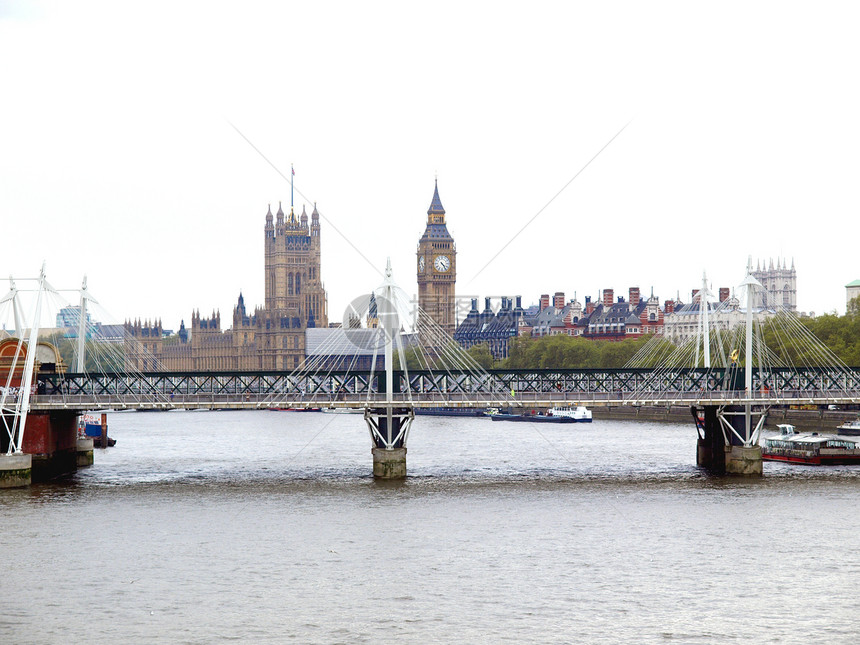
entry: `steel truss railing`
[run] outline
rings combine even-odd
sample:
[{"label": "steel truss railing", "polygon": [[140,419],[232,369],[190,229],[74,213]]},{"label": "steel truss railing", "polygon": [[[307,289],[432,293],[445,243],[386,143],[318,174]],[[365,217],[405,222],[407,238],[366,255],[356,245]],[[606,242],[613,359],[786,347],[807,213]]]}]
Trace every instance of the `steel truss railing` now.
[{"label": "steel truss railing", "polygon": [[[570,402],[587,402],[595,404],[661,404],[694,402],[703,403],[783,402],[860,403],[860,374],[823,368],[754,370],[752,396],[745,391],[735,369],[682,369],[672,370],[625,369],[555,370],[495,370],[487,373],[410,371],[407,377],[399,372],[401,398],[413,400],[415,406],[470,405],[485,406]],[[136,375],[122,373],[76,374],[52,377],[42,383],[30,402],[33,409],[160,408],[205,406],[246,408],[263,407],[355,406],[382,400],[380,374],[353,371],[295,375],[289,372],[147,373]]]}]

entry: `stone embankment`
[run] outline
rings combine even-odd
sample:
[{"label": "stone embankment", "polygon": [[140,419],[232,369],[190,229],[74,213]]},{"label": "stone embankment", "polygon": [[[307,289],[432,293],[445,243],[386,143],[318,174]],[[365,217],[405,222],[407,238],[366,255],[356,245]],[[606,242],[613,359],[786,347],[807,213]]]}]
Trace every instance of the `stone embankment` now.
[{"label": "stone embankment", "polygon": [[[798,431],[836,432],[837,427],[858,417],[858,411],[834,410],[802,410],[783,408],[770,408],[765,425],[765,429],[776,429],[776,424],[787,423],[795,425]],[[612,407],[593,407],[592,411],[594,420],[635,420],[680,423],[692,422],[690,406],[614,406]]]}]

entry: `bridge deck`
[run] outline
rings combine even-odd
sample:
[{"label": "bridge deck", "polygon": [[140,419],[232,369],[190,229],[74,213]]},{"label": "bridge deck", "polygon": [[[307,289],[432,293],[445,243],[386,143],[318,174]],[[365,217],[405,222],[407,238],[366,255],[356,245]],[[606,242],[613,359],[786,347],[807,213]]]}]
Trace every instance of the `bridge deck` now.
[{"label": "bridge deck", "polygon": [[[772,393],[749,397],[742,391],[708,393],[662,392],[647,397],[638,392],[636,397],[610,393],[575,394],[571,393],[524,393],[513,396],[479,396],[457,393],[446,394],[432,393],[409,397],[402,395],[389,399],[393,405],[420,408],[545,408],[568,405],[584,405],[590,407],[613,406],[746,405],[846,405],[860,403],[856,397],[834,395],[825,393],[793,392]],[[31,409],[35,411],[68,410],[144,410],[201,409],[337,408],[359,408],[383,406],[389,401],[384,394],[368,396],[364,394],[339,395],[336,399],[298,396],[273,397],[269,395],[253,394],[236,395],[211,393],[157,397],[122,395],[38,395],[31,398]]]},{"label": "bridge deck", "polygon": [[[612,406],[627,405],[722,405],[731,404],[776,405],[840,405],[860,403],[860,374],[856,371],[812,367],[754,370],[752,396],[744,390],[737,369],[680,368],[672,370],[624,369],[556,370],[494,370],[489,372],[423,371],[397,372],[396,392],[392,403],[423,408],[456,407],[471,408],[506,407],[536,408],[560,405]],[[296,374],[285,372],[264,372],[178,373],[135,373],[68,374],[41,381],[30,402],[32,410],[159,409],[238,409],[378,406],[386,402],[383,374],[367,372],[337,372]],[[17,392],[7,392],[6,407],[14,404]]]}]

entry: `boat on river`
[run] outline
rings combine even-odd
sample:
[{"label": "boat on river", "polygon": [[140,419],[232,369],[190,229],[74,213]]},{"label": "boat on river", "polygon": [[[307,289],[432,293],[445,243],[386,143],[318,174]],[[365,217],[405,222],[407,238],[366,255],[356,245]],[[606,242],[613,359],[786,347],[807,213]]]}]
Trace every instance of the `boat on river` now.
[{"label": "boat on river", "polygon": [[592,413],[584,406],[558,406],[552,408],[545,414],[522,414],[504,413],[500,412],[488,415],[495,421],[512,421],[546,423],[571,423],[592,422]]},{"label": "boat on river", "polygon": [[837,432],[839,435],[856,436],[860,436],[860,417],[850,422],[847,422],[837,427]]},{"label": "boat on river", "polygon": [[551,408],[548,414],[554,417],[567,417],[572,418],[577,422],[592,422],[592,412],[584,406],[578,405],[580,406],[560,406]]},{"label": "boat on river", "polygon": [[456,408],[450,407],[428,408],[420,408],[416,407],[414,411],[416,415],[441,416],[468,417],[482,417],[487,416],[487,412],[483,409],[469,408]]},{"label": "boat on river", "polygon": [[[78,424],[77,433],[79,438],[84,439],[91,439],[93,442],[93,447],[99,448],[104,447],[112,447],[116,445],[116,440],[110,437],[105,434],[107,445],[102,447],[102,415],[88,413],[81,415],[78,419]],[[104,420],[106,424],[106,415]]]},{"label": "boat on river", "polygon": [[790,424],[778,424],[779,434],[765,438],[762,448],[762,460],[779,461],[800,464],[825,465],[860,464],[860,442],[842,437],[817,433],[797,433],[794,426]]},{"label": "boat on river", "polygon": [[531,414],[523,415],[500,412],[489,417],[494,421],[508,421],[538,423],[573,423],[577,422],[573,418],[565,417],[555,417],[544,414]]}]

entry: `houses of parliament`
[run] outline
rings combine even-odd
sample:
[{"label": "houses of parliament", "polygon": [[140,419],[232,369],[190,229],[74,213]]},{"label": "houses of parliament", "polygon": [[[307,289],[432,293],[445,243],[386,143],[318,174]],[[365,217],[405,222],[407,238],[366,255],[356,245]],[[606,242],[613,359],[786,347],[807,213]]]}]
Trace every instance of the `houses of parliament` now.
[{"label": "houses of parliament", "polygon": [[270,206],[265,218],[264,234],[265,280],[265,305],[248,312],[241,292],[233,311],[231,328],[223,331],[220,312],[213,312],[210,317],[201,317],[199,310],[192,312],[190,329],[186,328],[183,322],[177,335],[164,339],[161,322],[125,322],[126,356],[130,368],[146,371],[224,371],[291,370],[297,368],[305,358],[306,329],[328,326],[327,295],[321,280],[321,242],[319,214],[315,204],[309,219],[304,206],[300,216],[296,216],[292,206],[287,216],[280,207],[274,216]]},{"label": "houses of parliament", "polygon": [[[321,240],[319,214],[315,204],[309,218],[304,207],[298,218],[291,207],[288,216],[280,208],[274,216],[270,207],[265,217],[264,236],[264,255],[265,303],[250,314],[241,293],[233,310],[231,327],[223,330],[220,311],[204,318],[197,309],[192,313],[190,329],[182,322],[178,334],[165,338],[161,322],[125,322],[126,368],[144,371],[288,371],[298,368],[313,349],[307,347],[308,329],[328,327],[327,296],[321,277]],[[437,183],[427,214],[426,228],[418,243],[417,260],[418,303],[423,315],[430,316],[448,335],[454,335],[455,321],[456,247],[447,227]],[[324,332],[317,329],[314,338]]]}]

